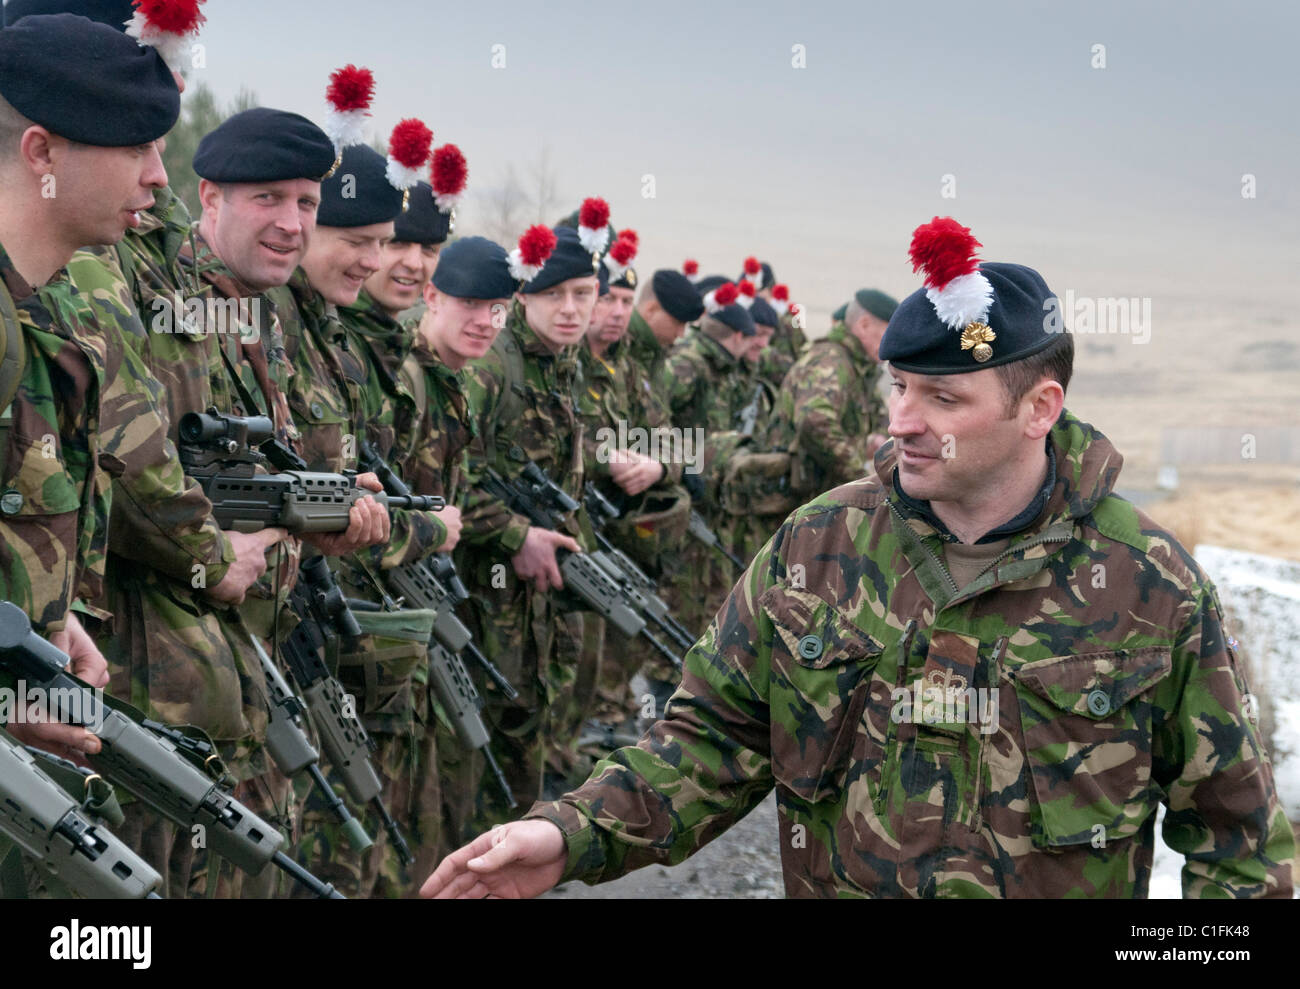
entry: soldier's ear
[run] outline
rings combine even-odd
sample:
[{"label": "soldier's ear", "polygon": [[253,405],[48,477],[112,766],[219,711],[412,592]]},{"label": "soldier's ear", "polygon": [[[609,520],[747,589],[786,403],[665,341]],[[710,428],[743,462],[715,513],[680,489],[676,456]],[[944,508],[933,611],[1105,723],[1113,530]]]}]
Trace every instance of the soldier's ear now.
[{"label": "soldier's ear", "polygon": [[432,310],[436,309],[436,305],[439,295],[431,280],[424,284],[422,292],[423,299],[428,309]]},{"label": "soldier's ear", "polygon": [[[41,125],[33,125],[24,130],[19,140],[19,157],[27,168],[38,177],[53,173],[58,157],[68,149],[68,142],[52,134]],[[64,147],[59,147],[60,141]]]},{"label": "soldier's ear", "polygon": [[1064,405],[1064,391],[1059,382],[1050,378],[1045,378],[1030,390],[1022,401],[1028,404],[1029,412],[1029,420],[1026,425],[1025,434],[1029,439],[1039,440],[1046,436],[1059,418]]},{"label": "soldier's ear", "polygon": [[202,212],[215,214],[218,208],[218,202],[222,196],[222,191],[219,185],[206,179],[199,179],[199,199]]}]

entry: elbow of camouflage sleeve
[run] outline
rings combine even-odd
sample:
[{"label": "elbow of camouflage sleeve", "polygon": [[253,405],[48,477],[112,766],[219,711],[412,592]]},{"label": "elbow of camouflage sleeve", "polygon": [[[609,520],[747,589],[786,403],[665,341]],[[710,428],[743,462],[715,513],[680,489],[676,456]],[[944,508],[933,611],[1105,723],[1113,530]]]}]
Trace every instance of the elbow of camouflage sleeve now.
[{"label": "elbow of camouflage sleeve", "polygon": [[567,854],[565,870],[558,882],[582,881],[590,884],[603,880],[607,858],[601,833],[574,805],[561,801],[550,803],[538,803],[524,816],[523,820],[545,820],[559,828],[565,839]]}]

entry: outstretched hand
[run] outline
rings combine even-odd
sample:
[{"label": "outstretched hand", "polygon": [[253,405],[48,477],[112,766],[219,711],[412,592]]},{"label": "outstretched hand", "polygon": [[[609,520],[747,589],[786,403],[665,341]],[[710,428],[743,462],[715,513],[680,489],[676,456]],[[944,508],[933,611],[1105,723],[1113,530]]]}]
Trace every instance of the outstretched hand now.
[{"label": "outstretched hand", "polygon": [[554,824],[543,820],[523,820],[497,827],[446,857],[420,889],[423,898],[531,898],[551,889],[563,874],[567,856],[564,836]]}]

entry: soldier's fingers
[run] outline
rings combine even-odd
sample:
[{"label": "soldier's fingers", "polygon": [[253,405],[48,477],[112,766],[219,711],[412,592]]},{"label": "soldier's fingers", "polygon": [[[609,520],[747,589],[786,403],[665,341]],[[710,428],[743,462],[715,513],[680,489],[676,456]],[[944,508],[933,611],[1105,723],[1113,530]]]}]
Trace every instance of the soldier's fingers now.
[{"label": "soldier's fingers", "polygon": [[286,529],[278,527],[269,527],[256,534],[265,548],[269,548],[287,537],[289,532]]},{"label": "soldier's fingers", "polygon": [[557,545],[573,552],[582,552],[582,548],[574,538],[568,536],[560,535],[557,541]]},{"label": "soldier's fingers", "polygon": [[101,751],[102,745],[99,739],[87,729],[71,725],[51,722],[29,725],[29,731],[22,733],[40,747],[60,746],[73,753],[97,754]]},{"label": "soldier's fingers", "polygon": [[357,485],[376,492],[383,490],[382,485],[379,481],[377,475],[372,472],[367,472],[356,475],[356,481]]}]

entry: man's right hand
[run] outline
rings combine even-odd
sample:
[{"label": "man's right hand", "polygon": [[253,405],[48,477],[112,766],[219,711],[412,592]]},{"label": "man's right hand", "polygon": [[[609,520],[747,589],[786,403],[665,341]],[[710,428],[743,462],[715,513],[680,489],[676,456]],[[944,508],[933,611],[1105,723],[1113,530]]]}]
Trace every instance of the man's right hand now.
[{"label": "man's right hand", "polygon": [[442,521],[447,531],[447,536],[444,542],[435,551],[441,553],[452,551],[458,543],[462,530],[463,524],[459,507],[449,505],[435,513],[438,519]]},{"label": "man's right hand", "polygon": [[563,874],[567,858],[564,836],[557,826],[548,821],[533,819],[513,822],[493,829],[445,858],[420,889],[423,898],[529,898],[537,896],[555,886]]},{"label": "man's right hand", "polygon": [[246,592],[267,569],[265,553],[269,548],[288,536],[286,529],[273,527],[251,533],[225,532],[237,556],[218,585],[208,590],[209,597],[228,605],[237,605],[243,602]]},{"label": "man's right hand", "polygon": [[537,590],[542,593],[552,588],[559,589],[564,586],[556,555],[557,548],[563,548],[576,553],[582,551],[580,546],[573,538],[562,533],[530,525],[520,550],[511,558],[516,575],[522,579],[533,581]]}]

